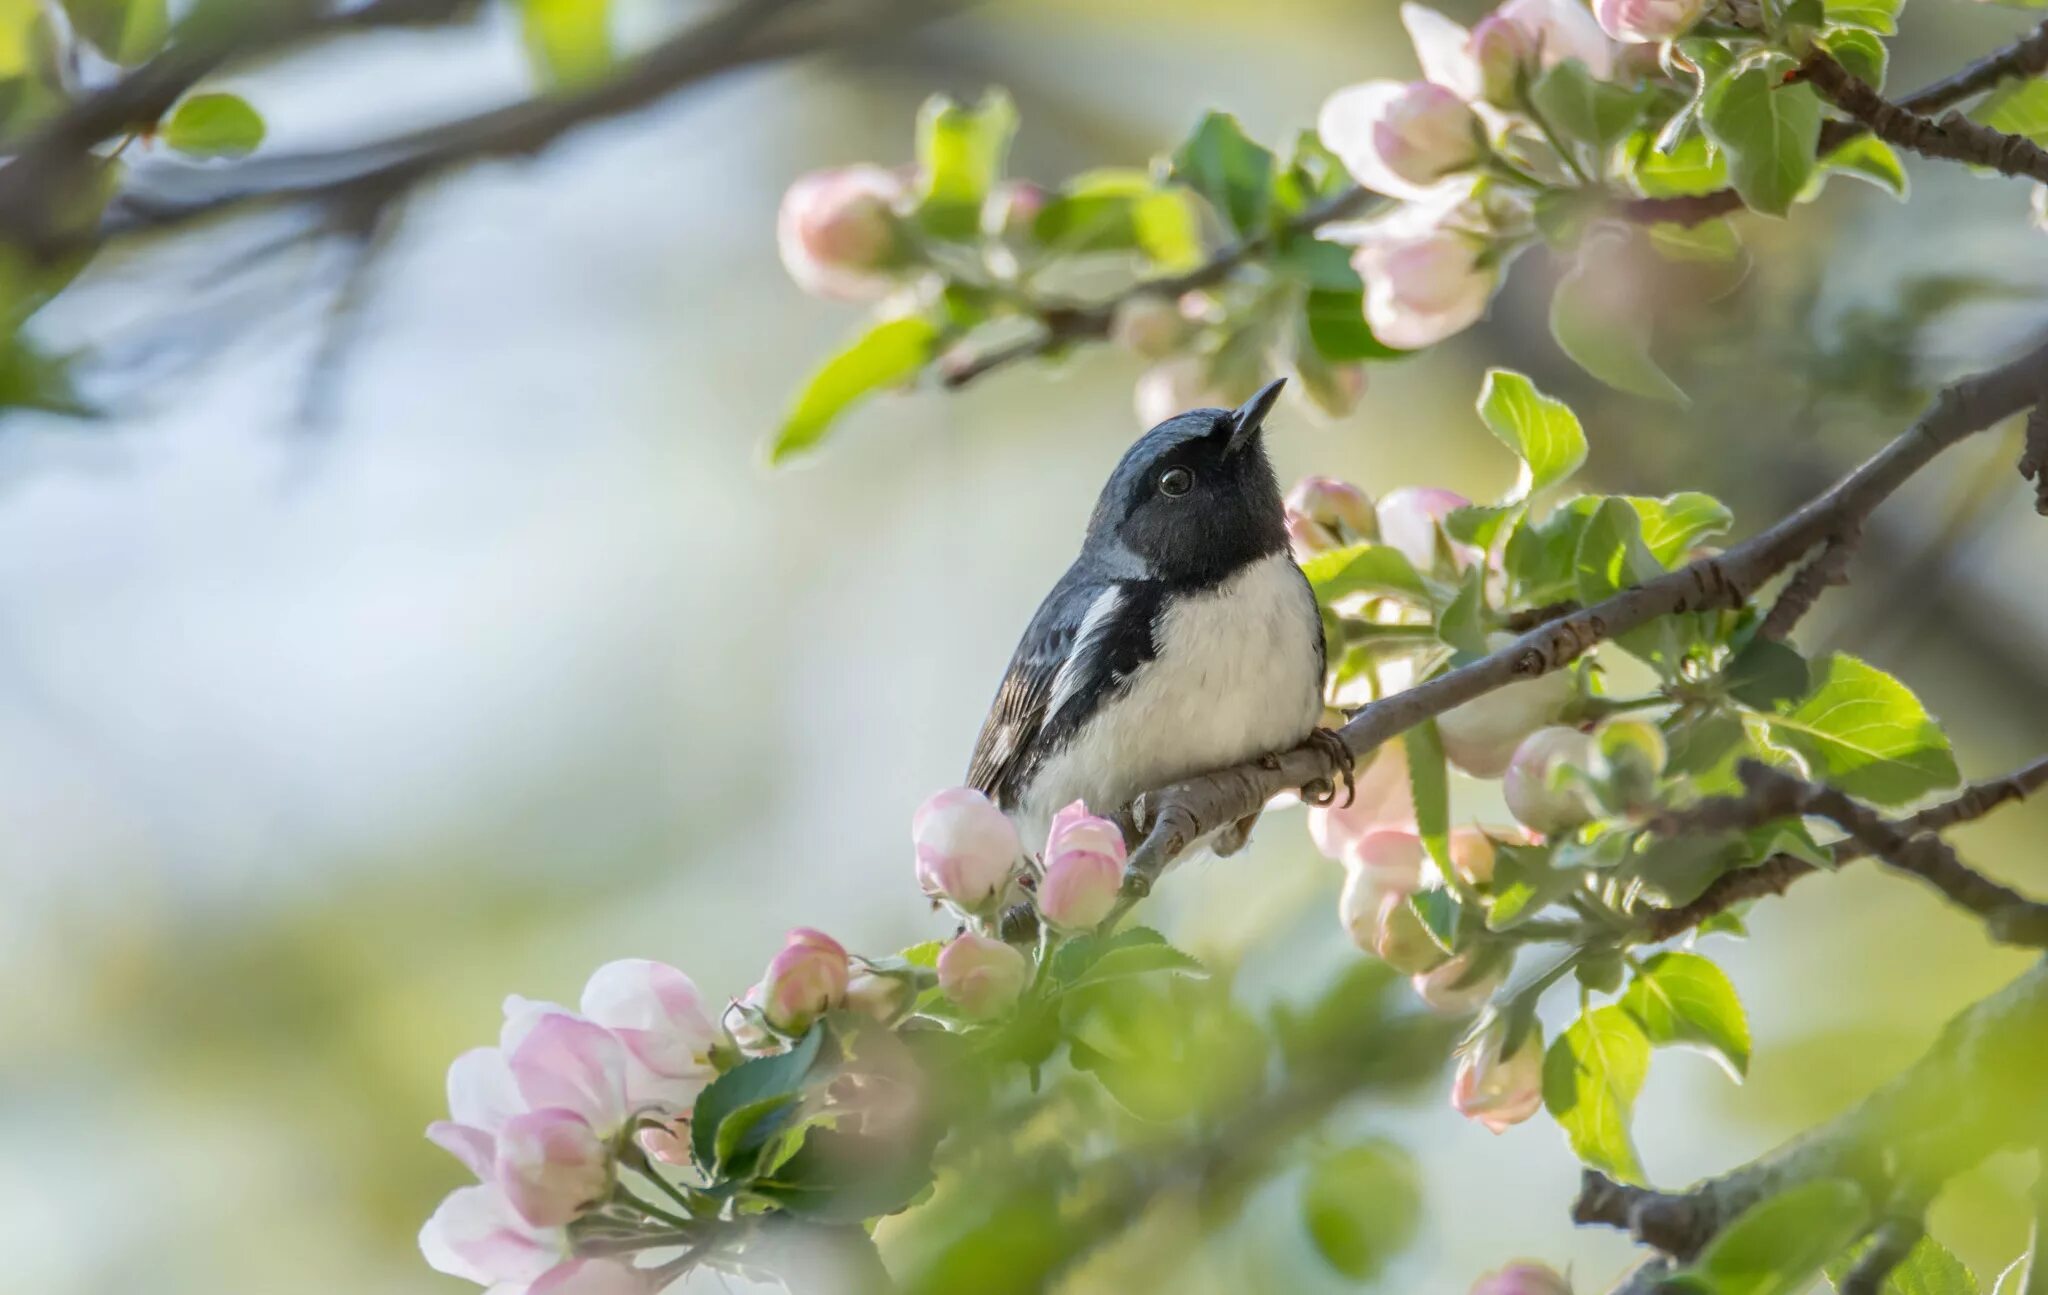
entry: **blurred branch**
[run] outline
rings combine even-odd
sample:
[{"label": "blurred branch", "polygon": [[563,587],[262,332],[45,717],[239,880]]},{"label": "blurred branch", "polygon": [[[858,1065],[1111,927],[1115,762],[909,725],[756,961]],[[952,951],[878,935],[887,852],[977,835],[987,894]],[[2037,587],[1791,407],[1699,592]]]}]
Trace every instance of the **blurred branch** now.
[{"label": "blurred branch", "polygon": [[1282,233],[1292,236],[1307,235],[1322,224],[1356,215],[1379,195],[1355,185],[1306,209],[1279,229],[1228,244],[1200,265],[1183,273],[1141,281],[1105,300],[1089,303],[1041,303],[1036,310],[1035,331],[1027,337],[977,353],[965,352],[945,357],[941,362],[942,386],[953,391],[1003,366],[1057,352],[1073,342],[1107,337],[1120,305],[1144,297],[1176,298],[1187,292],[1219,283],[1242,265],[1270,248]]},{"label": "blurred branch", "polygon": [[1858,1258],[1837,1287],[1837,1295],[1883,1295],[1886,1280],[1925,1234],[1924,1221],[1919,1217],[1890,1219],[1878,1226],[1868,1247]]},{"label": "blurred branch", "polygon": [[2026,423],[2024,448],[2018,469],[2023,479],[2031,479],[2035,487],[2037,512],[2048,516],[2048,406],[2037,406]]},{"label": "blurred branch", "polygon": [[[1486,693],[1561,668],[1597,644],[1668,614],[1740,606],[1749,594],[1826,540],[1857,528],[1891,493],[1948,447],[2038,402],[2043,367],[2048,367],[2048,340],[2037,339],[2020,358],[1947,387],[1912,427],[1822,495],[1749,540],[1534,628],[1496,652],[1361,708],[1339,732],[1354,761],[1417,724]],[[1278,755],[1191,779],[1146,794],[1137,801],[1137,820],[1148,832],[1129,862],[1127,883],[1133,896],[1143,896],[1168,863],[1209,831],[1257,811],[1274,794],[1312,784],[1330,771],[1327,750],[1312,743]]]},{"label": "blurred branch", "polygon": [[[1990,90],[2007,80],[2037,76],[2048,70],[2048,20],[2027,35],[1948,76],[1928,84],[1896,101],[1896,108],[1916,115],[1940,112]],[[1621,214],[1643,223],[1667,222],[1696,224],[1741,210],[1743,204],[1733,189],[1723,189],[1704,194],[1635,199],[1620,205]],[[1822,158],[1866,132],[1868,126],[1860,121],[1831,121],[1824,124],[1816,151]]]},{"label": "blurred branch", "polygon": [[1766,1198],[1806,1182],[1842,1178],[1860,1184],[1880,1211],[1893,1210],[1902,1190],[1911,1198],[1949,1180],[1999,1149],[2040,1144],[2045,1132],[2039,1101],[2039,1068],[2048,1054],[2048,960],[2038,961],[2011,985],[1953,1018],[1925,1056],[1849,1112],[1740,1168],[1677,1194],[1617,1183],[1595,1170],[1586,1170],[1572,1214],[1576,1223],[1610,1225],[1680,1261],[1689,1261],[1731,1221]]},{"label": "blurred branch", "polygon": [[2048,152],[2023,135],[2008,134],[1972,121],[1958,111],[1950,111],[1937,120],[1888,101],[1822,50],[1808,56],[1791,75],[1812,84],[1821,95],[1883,140],[1926,156],[1994,168],[2007,175],[2024,176],[2048,184]]},{"label": "blurred branch", "polygon": [[[1645,928],[1650,941],[1667,940],[1744,901],[1782,893],[1796,880],[1822,870],[1816,864],[1781,853],[1756,866],[1722,875],[1692,902],[1678,907],[1651,911]],[[1890,825],[1897,833],[1909,837],[1936,832],[1982,817],[2005,804],[2017,802],[2048,785],[2048,755],[2009,774],[1973,784],[1957,796]],[[1832,860],[1835,867],[1866,857],[1869,850],[1853,839],[1835,847]]]}]

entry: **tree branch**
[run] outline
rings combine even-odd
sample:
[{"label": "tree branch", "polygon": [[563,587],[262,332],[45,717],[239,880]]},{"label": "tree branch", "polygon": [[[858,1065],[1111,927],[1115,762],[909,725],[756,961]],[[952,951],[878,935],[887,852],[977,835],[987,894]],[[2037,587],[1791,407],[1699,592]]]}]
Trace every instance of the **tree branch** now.
[{"label": "tree branch", "polygon": [[[2048,356],[2048,339],[2013,361],[1945,388],[1912,427],[1822,495],[1750,540],[1538,626],[1488,656],[1366,705],[1339,732],[1354,761],[1423,721],[1487,692],[1561,668],[1600,642],[1668,614],[1739,606],[1748,595],[1817,545],[1856,526],[1905,481],[1947,447],[2034,404]],[[1247,816],[1279,792],[1301,788],[1328,773],[1328,756],[1320,745],[1307,744],[1292,751],[1190,779],[1145,794],[1134,806],[1135,820],[1147,834],[1129,861],[1127,892],[1141,898],[1168,863],[1212,829]]]},{"label": "tree branch", "polygon": [[2048,183],[2048,152],[2024,136],[2003,133],[1972,121],[1958,111],[1948,111],[1938,121],[1888,101],[1826,53],[1817,49],[1802,62],[1792,75],[1809,83],[1825,98],[1883,140],[1926,156],[1994,168],[2002,173]]},{"label": "tree branch", "polygon": [[1828,588],[1848,584],[1847,567],[1854,553],[1858,535],[1856,531],[1850,530],[1827,541],[1819,553],[1797,571],[1779,595],[1759,629],[1760,636],[1771,641],[1781,641],[1789,636],[1798,623]]},{"label": "tree branch", "polygon": [[1943,1183],[2005,1147],[2034,1145],[2041,1139],[2039,1078],[2048,1050],[2048,961],[2038,961],[2011,985],[1954,1018],[1924,1057],[1849,1112],[1743,1167],[1677,1194],[1621,1184],[1588,1169],[1572,1213],[1576,1223],[1614,1226],[1680,1261],[1689,1261],[1741,1212],[1786,1189],[1813,1180],[1841,1178],[1858,1182],[1879,1209],[1887,1208],[1903,1187],[1922,1192]]},{"label": "tree branch", "polygon": [[[2037,76],[2048,70],[2048,20],[2020,39],[1944,78],[1928,84],[1896,101],[1898,108],[1920,115],[1940,112],[1990,90],[2007,80]],[[1626,218],[1643,223],[1666,222],[1693,225],[1740,210],[1743,204],[1734,190],[1725,188],[1705,194],[1636,199],[1621,204],[1620,211]],[[1822,128],[1817,154],[1823,158],[1866,132],[1863,122],[1829,121]]]},{"label": "tree branch", "polygon": [[2023,452],[2017,468],[2024,479],[2031,479],[2035,487],[2037,512],[2048,517],[2048,406],[2037,405],[2027,422]]},{"label": "tree branch", "polygon": [[1883,1295],[1886,1279],[1903,1261],[1925,1233],[1924,1223],[1918,1218],[1893,1218],[1879,1225],[1868,1248],[1860,1255],[1837,1288],[1837,1295]]},{"label": "tree branch", "polygon": [[[1651,942],[1673,938],[1741,902],[1783,893],[1795,880],[1822,870],[1804,859],[1779,853],[1758,865],[1722,875],[1690,903],[1674,908],[1651,910],[1644,929]],[[1936,832],[1982,817],[2001,806],[2022,799],[2048,785],[2048,755],[2012,773],[1973,784],[1957,796],[1893,824],[1896,829],[1908,836]],[[1852,839],[1834,847],[1833,863],[1836,868],[1866,856],[1866,850]]]},{"label": "tree branch", "polygon": [[[1035,333],[983,352],[949,355],[941,360],[941,384],[948,390],[957,389],[994,370],[1018,362],[1054,353],[1074,342],[1109,336],[1119,306],[1143,297],[1177,298],[1185,293],[1220,282],[1273,244],[1278,234],[1268,233],[1230,243],[1193,270],[1141,281],[1106,299],[1088,303],[1050,303],[1038,308]],[[1355,185],[1303,211],[1283,227],[1289,235],[1308,235],[1321,225],[1360,213],[1377,194]]]}]

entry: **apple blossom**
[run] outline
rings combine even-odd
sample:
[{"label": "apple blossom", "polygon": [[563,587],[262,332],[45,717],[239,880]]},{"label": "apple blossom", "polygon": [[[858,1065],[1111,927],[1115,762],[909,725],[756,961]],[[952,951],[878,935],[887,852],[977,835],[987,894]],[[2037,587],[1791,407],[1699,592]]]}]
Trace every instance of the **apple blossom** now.
[{"label": "apple blossom", "polygon": [[926,800],[913,815],[911,832],[918,880],[926,895],[948,901],[966,913],[984,915],[1001,906],[1014,870],[1023,851],[1014,825],[983,793],[968,787],[955,787],[938,792]]},{"label": "apple blossom", "polygon": [[1493,836],[1481,828],[1467,827],[1452,830],[1449,837],[1449,853],[1452,870],[1467,884],[1479,887],[1488,886],[1493,878],[1497,849]]},{"label": "apple blossom", "polygon": [[1333,477],[1312,475],[1301,479],[1290,490],[1284,500],[1285,514],[1292,549],[1298,560],[1351,543],[1378,538],[1378,520],[1370,497],[1355,485]]},{"label": "apple blossom", "polygon": [[687,1111],[703,1087],[715,1076],[709,1055],[717,1034],[695,983],[683,972],[665,964],[645,959],[624,959],[605,964],[592,973],[578,1002],[584,1016],[613,1032],[627,1051],[627,1100],[633,1108],[658,1107],[672,1113]]},{"label": "apple blossom", "polygon": [[1544,69],[1571,60],[1580,61],[1595,78],[1607,78],[1614,70],[1615,48],[1585,5],[1578,0],[1507,0],[1495,10],[1493,16],[1520,29],[1540,51],[1539,62]]},{"label": "apple blossom", "polygon": [[896,207],[908,199],[908,186],[899,174],[871,165],[854,165],[810,173],[798,178],[784,195],[777,220],[778,248],[786,270],[801,288],[814,294],[846,300],[876,300],[887,294],[895,284],[889,271],[902,261],[902,231]]},{"label": "apple blossom", "polygon": [[1591,737],[1565,725],[1537,729],[1518,746],[1504,775],[1503,792],[1510,813],[1529,830],[1548,836],[1568,831],[1590,820],[1595,815],[1582,788],[1564,780],[1566,768],[1588,769],[1595,752]]},{"label": "apple blossom", "polygon": [[795,928],[787,934],[785,946],[771,961],[762,979],[763,1014],[768,1025],[786,1035],[801,1035],[820,1016],[844,1003],[851,975],[847,953],[839,943],[823,933],[810,928]]},{"label": "apple blossom", "polygon": [[1339,918],[1355,945],[1381,959],[1396,970],[1410,974],[1426,971],[1444,960],[1444,955],[1400,890],[1378,890],[1368,873],[1355,869],[1348,872],[1339,900]]},{"label": "apple blossom", "polygon": [[546,1010],[525,1027],[516,1015],[508,1019],[507,1028],[518,1041],[507,1050],[506,1061],[528,1110],[559,1108],[581,1117],[601,1136],[607,1137],[625,1125],[629,1111],[626,1089],[627,1054],[624,1046],[612,1032],[591,1021],[560,1010]]},{"label": "apple blossom", "polygon": [[497,1130],[527,1108],[501,1048],[482,1046],[459,1055],[449,1067],[446,1080],[450,1119],[429,1124],[426,1137],[452,1154],[483,1181],[494,1175]]},{"label": "apple blossom", "polygon": [[[1382,542],[1400,551],[1418,571],[1429,572],[1437,564],[1439,524],[1456,510],[1471,506],[1471,501],[1461,494],[1440,488],[1410,486],[1398,488],[1382,497],[1377,508],[1377,518]],[[1451,541],[1450,550],[1454,566],[1461,570],[1480,557],[1479,550],[1467,544]]]},{"label": "apple blossom", "polygon": [[1039,911],[1054,928],[1065,931],[1090,930],[1100,924],[1115,905],[1123,880],[1126,844],[1116,823],[1089,813],[1084,803],[1076,801],[1060,810],[1053,818],[1043,859],[1044,872],[1035,895]]},{"label": "apple blossom", "polygon": [[[1503,686],[1445,712],[1437,718],[1437,726],[1448,760],[1464,772],[1480,778],[1501,777],[1522,740],[1537,729],[1555,723],[1566,705],[1576,697],[1577,687],[1572,672],[1560,670]],[[1512,635],[1501,633],[1488,636],[1488,650],[1498,650],[1514,640]]]},{"label": "apple blossom", "polygon": [[1029,963],[1021,952],[1000,940],[967,931],[955,937],[941,951],[936,962],[939,985],[946,998],[971,1017],[983,1020],[1001,1014],[1019,999],[1030,973]]},{"label": "apple blossom", "polygon": [[1691,29],[1709,6],[1710,0],[1594,0],[1593,13],[1603,31],[1616,40],[1628,43],[1659,43],[1675,39]]},{"label": "apple blossom", "polygon": [[1471,1288],[1469,1295],[1572,1295],[1571,1285],[1564,1277],[1546,1265],[1530,1262],[1517,1262],[1480,1278]]},{"label": "apple blossom", "polygon": [[1512,964],[1511,958],[1492,951],[1469,950],[1458,954],[1433,969],[1413,976],[1411,982],[1416,993],[1431,1010],[1447,1016],[1462,1016],[1482,1008],[1505,981]]},{"label": "apple blossom", "polygon": [[609,1148],[582,1116],[561,1108],[545,1108],[514,1117],[499,1130],[496,1180],[508,1201],[526,1222],[541,1227],[565,1225],[606,1194],[610,1185],[611,1163]]},{"label": "apple blossom", "polygon": [[437,1271],[485,1286],[506,1285],[520,1290],[568,1258],[568,1242],[564,1229],[535,1227],[522,1219],[496,1185],[462,1187],[446,1196],[421,1230],[418,1241],[425,1260]]},{"label": "apple blossom", "polygon": [[1488,1025],[1460,1059],[1453,1083],[1451,1103],[1460,1114],[1481,1123],[1496,1134],[1533,1116],[1541,1107],[1543,1051],[1540,1033],[1532,1025],[1511,1053],[1504,1053],[1505,1029],[1498,1019]]},{"label": "apple blossom", "polygon": [[1341,798],[1329,805],[1309,809],[1308,829],[1318,851],[1326,858],[1349,864],[1356,856],[1356,844],[1368,835],[1389,828],[1412,828],[1416,819],[1405,744],[1397,740],[1383,743],[1354,774],[1353,794],[1347,803]]},{"label": "apple blossom", "polygon": [[1515,106],[1522,94],[1524,77],[1540,64],[1541,48],[1538,35],[1501,13],[1493,13],[1480,20],[1471,30],[1468,41],[1469,56],[1476,70],[1479,97],[1495,107],[1506,108]]},{"label": "apple blossom", "polygon": [[1348,869],[1363,876],[1365,884],[1382,893],[1392,892],[1408,896],[1423,887],[1430,871],[1430,864],[1424,844],[1413,831],[1394,829],[1367,833],[1354,842],[1344,861]]},{"label": "apple blossom", "polygon": [[1453,89],[1424,80],[1411,82],[1373,81],[1341,89],[1326,100],[1318,116],[1318,132],[1323,142],[1364,187],[1396,197],[1423,198],[1448,177],[1474,168],[1487,154],[1483,125],[1463,98]]},{"label": "apple blossom", "polygon": [[647,1155],[663,1163],[676,1166],[692,1165],[691,1140],[691,1117],[681,1116],[663,1122],[644,1126],[635,1134],[635,1140]]}]

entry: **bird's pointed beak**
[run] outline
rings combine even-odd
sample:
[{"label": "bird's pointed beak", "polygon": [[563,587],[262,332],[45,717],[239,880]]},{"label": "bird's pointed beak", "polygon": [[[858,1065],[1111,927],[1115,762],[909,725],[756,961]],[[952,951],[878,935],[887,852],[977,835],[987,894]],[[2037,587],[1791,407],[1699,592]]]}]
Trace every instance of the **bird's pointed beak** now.
[{"label": "bird's pointed beak", "polygon": [[1278,378],[1265,385],[1231,415],[1230,437],[1225,449],[1225,456],[1233,455],[1250,443],[1261,429],[1264,421],[1285,385],[1286,378]]}]

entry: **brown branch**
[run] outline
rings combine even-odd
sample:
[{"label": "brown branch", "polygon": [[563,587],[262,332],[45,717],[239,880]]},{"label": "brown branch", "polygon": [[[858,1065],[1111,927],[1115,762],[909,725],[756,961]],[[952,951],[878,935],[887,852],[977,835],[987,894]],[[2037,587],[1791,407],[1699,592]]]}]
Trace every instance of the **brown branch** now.
[{"label": "brown branch", "polygon": [[2048,405],[2037,405],[2026,425],[2024,446],[2018,469],[2023,479],[2032,479],[2036,492],[2036,509],[2041,514],[2048,517]]},{"label": "brown branch", "polygon": [[1513,633],[1525,633],[1551,621],[1578,611],[1581,605],[1576,600],[1564,600],[1537,607],[1513,611],[1502,619],[1503,628]]},{"label": "brown branch", "polygon": [[[2007,80],[2037,76],[2048,70],[2048,20],[2022,38],[1944,78],[1928,84],[1896,101],[1896,107],[1919,115],[1940,112],[1990,90]],[[1725,188],[1705,194],[1636,199],[1619,204],[1619,212],[1627,218],[1642,223],[1668,222],[1692,226],[1742,209],[1743,203],[1734,190]],[[1859,121],[1831,121],[1824,124],[1816,153],[1823,158],[1865,133],[1866,127]]]},{"label": "brown branch", "polygon": [[1773,604],[1758,631],[1762,639],[1783,641],[1828,588],[1842,586],[1848,583],[1847,567],[1854,553],[1858,535],[1853,529],[1829,539],[1818,553],[1796,572]]},{"label": "brown branch", "polygon": [[[1140,281],[1107,299],[1086,303],[1049,303],[1038,308],[1034,333],[982,352],[950,355],[940,361],[941,385],[954,390],[1009,364],[1056,353],[1074,342],[1108,337],[1119,306],[1142,297],[1177,298],[1185,293],[1220,283],[1239,267],[1273,246],[1279,232],[1270,232],[1232,242],[1194,268],[1183,273]],[[1305,236],[1323,224],[1356,215],[1379,195],[1355,185],[1320,202],[1287,222],[1281,233]]]},{"label": "brown branch", "polygon": [[1972,121],[1958,111],[1949,111],[1937,120],[1888,101],[1826,53],[1816,49],[1791,74],[1810,83],[1825,98],[1883,140],[1929,157],[1989,167],[2011,176],[2024,176],[2048,184],[2048,152],[2024,136],[2001,132]]},{"label": "brown branch", "polygon": [[1919,1218],[1893,1218],[1878,1226],[1868,1247],[1858,1258],[1837,1287],[1837,1295],[1883,1295],[1886,1279],[1904,1260],[1925,1233],[1924,1223]]},{"label": "brown branch", "polygon": [[[1742,902],[1783,893],[1794,881],[1823,869],[1803,859],[1780,853],[1755,866],[1728,873],[1715,880],[1694,900],[1679,907],[1651,910],[1643,927],[1650,942],[1671,939]],[[1981,818],[2005,804],[2019,801],[2048,785],[2048,755],[2009,774],[1975,783],[1953,798],[1896,822],[1893,826],[1908,836],[1942,831],[1960,823]],[[1836,868],[1867,856],[1863,847],[1851,839],[1833,850],[1833,864]],[[1743,826],[1752,826],[1764,820],[1745,814]]]},{"label": "brown branch", "polygon": [[2007,988],[1954,1017],[1925,1056],[1849,1112],[1728,1173],[1677,1194],[1617,1183],[1589,1169],[1572,1212],[1575,1222],[1624,1228],[1639,1241],[1688,1262],[1733,1219],[1761,1201],[1802,1183],[1837,1178],[1856,1181],[1881,1211],[1905,1193],[1929,1191],[2006,1147],[2037,1145],[2043,1136],[2040,1121],[2015,1117],[2039,1109],[2040,1058],[2048,1053],[2048,960],[2038,961]]},{"label": "brown branch", "polygon": [[1968,867],[1937,833],[1913,833],[1891,823],[1837,789],[1805,782],[1777,768],[1754,761],[1744,761],[1739,772],[1750,802],[1766,820],[1797,815],[1828,818],[1867,854],[1895,869],[1918,876],[1942,892],[1952,902],[1984,919],[1993,938],[2008,943],[2037,946],[2048,945],[2048,904],[2036,902]]},{"label": "brown branch", "polygon": [[[1855,527],[1908,478],[1949,446],[2034,404],[2043,367],[2048,364],[2048,341],[2038,341],[2018,359],[1945,388],[1915,425],[1820,496],[1753,538],[1537,627],[1483,658],[1365,706],[1338,732],[1355,760],[1423,721],[1498,688],[1561,668],[1600,642],[1669,614],[1740,606],[1748,595],[1830,537]],[[1134,807],[1135,819],[1147,834],[1129,862],[1128,893],[1142,897],[1166,865],[1209,831],[1249,815],[1278,793],[1302,788],[1329,773],[1327,750],[1312,742],[1286,753],[1189,779],[1145,794]]]}]

